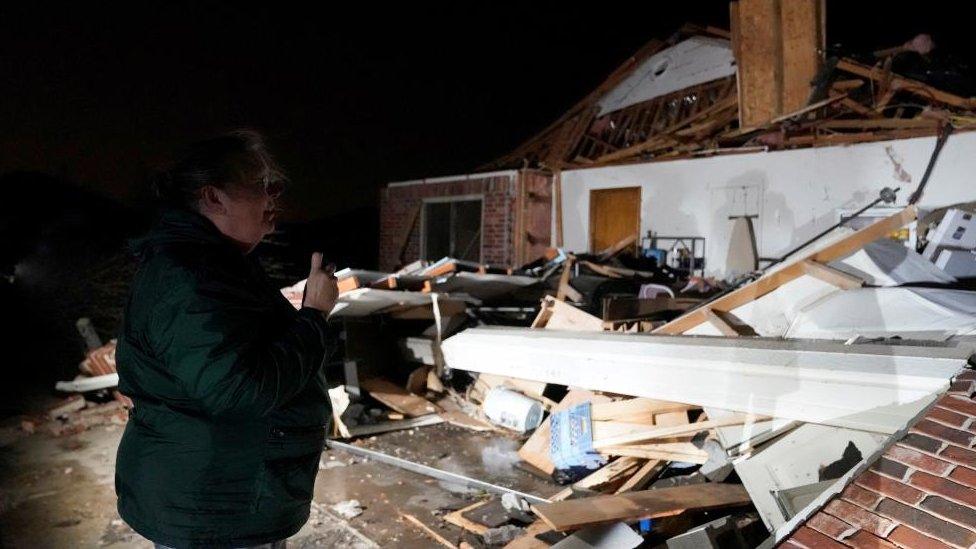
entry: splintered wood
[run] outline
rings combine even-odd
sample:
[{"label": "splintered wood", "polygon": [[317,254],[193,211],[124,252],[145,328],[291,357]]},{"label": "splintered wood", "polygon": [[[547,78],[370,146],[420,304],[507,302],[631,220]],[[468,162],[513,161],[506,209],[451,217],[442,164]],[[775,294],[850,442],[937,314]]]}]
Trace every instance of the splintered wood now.
[{"label": "splintered wood", "polygon": [[367,391],[373,398],[394,410],[411,417],[416,417],[439,412],[438,407],[420,396],[411,393],[399,386],[382,378],[371,378],[359,381],[361,388]]},{"label": "splintered wood", "polygon": [[[684,25],[669,47],[657,39],[651,41],[623,64],[600,86],[551,125],[507,155],[480,167],[479,172],[507,168],[546,168],[557,171],[607,165],[748,152],[759,143],[764,150],[837,145],[936,135],[942,125],[951,124],[957,128],[971,128],[976,99],[959,96],[891,71],[891,53],[871,67],[843,57],[830,67],[824,63],[825,39],[824,0],[792,0],[788,2],[741,0],[730,3],[731,31]],[[606,93],[638,74],[651,81],[655,64],[644,63],[652,56],[672,49],[680,50],[684,41],[714,41],[728,46],[735,60],[736,73],[700,83],[608,111],[600,104]]]}]

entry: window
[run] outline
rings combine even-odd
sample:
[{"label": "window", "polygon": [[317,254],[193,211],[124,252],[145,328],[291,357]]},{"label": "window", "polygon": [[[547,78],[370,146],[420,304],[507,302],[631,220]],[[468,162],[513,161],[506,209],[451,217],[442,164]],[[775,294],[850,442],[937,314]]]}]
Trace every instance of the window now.
[{"label": "window", "polygon": [[481,242],[482,198],[453,198],[445,200],[428,201],[424,204],[423,217],[423,247],[422,254],[425,259],[436,260],[448,256],[458,259],[476,262],[481,262]]}]

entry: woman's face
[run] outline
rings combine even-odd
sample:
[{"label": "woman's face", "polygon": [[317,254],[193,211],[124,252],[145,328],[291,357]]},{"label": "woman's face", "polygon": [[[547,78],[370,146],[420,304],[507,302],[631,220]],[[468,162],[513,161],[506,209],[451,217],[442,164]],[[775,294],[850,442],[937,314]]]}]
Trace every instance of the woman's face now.
[{"label": "woman's face", "polygon": [[224,235],[237,242],[245,253],[254,249],[266,235],[274,231],[277,212],[277,200],[281,192],[280,185],[271,184],[266,186],[262,185],[248,186],[231,185],[224,189],[213,189],[221,208],[215,208],[214,215],[207,215]]}]

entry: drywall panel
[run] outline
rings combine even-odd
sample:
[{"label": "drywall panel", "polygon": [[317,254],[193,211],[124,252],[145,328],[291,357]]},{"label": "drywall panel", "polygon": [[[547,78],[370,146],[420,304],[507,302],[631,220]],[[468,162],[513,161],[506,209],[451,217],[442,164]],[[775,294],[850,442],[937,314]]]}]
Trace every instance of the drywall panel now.
[{"label": "drywall panel", "polygon": [[701,36],[696,36],[683,41],[650,57],[640,65],[624,80],[601,98],[598,104],[600,108],[599,116],[657,97],[693,86],[735,74],[735,62],[729,41],[724,39]]}]

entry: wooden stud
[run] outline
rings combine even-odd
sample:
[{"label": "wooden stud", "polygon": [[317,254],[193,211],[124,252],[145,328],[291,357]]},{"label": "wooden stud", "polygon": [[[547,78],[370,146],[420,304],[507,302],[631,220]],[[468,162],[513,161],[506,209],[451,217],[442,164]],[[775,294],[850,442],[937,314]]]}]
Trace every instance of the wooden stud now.
[{"label": "wooden stud", "polygon": [[721,317],[714,311],[710,308],[704,308],[704,313],[709,324],[710,324],[721,332],[723,336],[730,337],[739,337],[741,334],[738,329]]},{"label": "wooden stud", "polygon": [[819,262],[807,259],[801,263],[805,274],[816,278],[845,290],[862,287],[865,282],[860,278],[846,273]]}]

